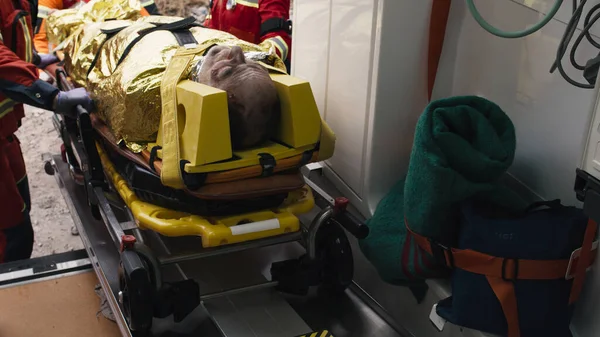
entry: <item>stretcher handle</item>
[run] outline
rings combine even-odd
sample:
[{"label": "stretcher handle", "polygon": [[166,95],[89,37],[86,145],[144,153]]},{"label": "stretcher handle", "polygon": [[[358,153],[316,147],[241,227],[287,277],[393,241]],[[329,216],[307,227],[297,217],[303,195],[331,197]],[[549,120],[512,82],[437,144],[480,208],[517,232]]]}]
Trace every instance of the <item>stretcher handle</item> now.
[{"label": "stretcher handle", "polygon": [[337,198],[335,199],[333,220],[344,228],[350,233],[358,239],[364,239],[368,236],[370,231],[368,226],[362,221],[356,217],[346,210],[349,200],[343,197],[341,198]]},{"label": "stretcher handle", "polygon": [[[62,69],[58,68],[56,71],[56,76],[58,85],[61,90],[66,91],[72,90],[75,88],[73,84],[69,82],[67,76],[66,72]],[[88,114],[88,111],[80,105],[76,105],[76,110],[77,116]]]},{"label": "stretcher handle", "polygon": [[58,88],[64,91],[68,91],[74,89],[74,87],[68,80],[67,75],[64,69],[58,68],[57,67],[55,76],[57,80],[57,84]]}]

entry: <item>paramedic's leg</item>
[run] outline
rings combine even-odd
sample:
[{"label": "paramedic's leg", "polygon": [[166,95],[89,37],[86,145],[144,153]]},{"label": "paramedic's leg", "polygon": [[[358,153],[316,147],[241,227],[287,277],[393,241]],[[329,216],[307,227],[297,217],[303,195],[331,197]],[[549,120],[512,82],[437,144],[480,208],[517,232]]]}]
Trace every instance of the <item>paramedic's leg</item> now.
[{"label": "paramedic's leg", "polygon": [[3,230],[3,233],[6,239],[5,257],[3,262],[9,262],[13,261],[29,259],[32,253],[34,241],[34,233],[28,211],[24,215],[24,221],[20,224],[11,228]]},{"label": "paramedic's leg", "polygon": [[0,254],[0,262],[7,262],[24,259],[28,259],[31,255],[33,247],[34,235],[29,215],[30,207],[30,196],[28,182],[24,163],[18,139],[13,136],[6,139],[0,139],[0,197],[3,201],[0,205]]}]

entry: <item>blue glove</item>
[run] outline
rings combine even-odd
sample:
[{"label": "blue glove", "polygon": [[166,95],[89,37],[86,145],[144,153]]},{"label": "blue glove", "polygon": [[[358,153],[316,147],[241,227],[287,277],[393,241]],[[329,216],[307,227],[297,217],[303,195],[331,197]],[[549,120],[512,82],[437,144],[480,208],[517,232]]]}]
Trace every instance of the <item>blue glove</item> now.
[{"label": "blue glove", "polygon": [[56,55],[52,54],[38,54],[36,65],[38,68],[43,69],[47,67],[49,65],[60,61]]},{"label": "blue glove", "polygon": [[88,92],[83,88],[78,88],[68,91],[62,91],[58,93],[55,99],[54,108],[55,112],[67,116],[75,118],[77,116],[76,107],[78,105],[80,105],[89,112],[94,111],[95,106]]}]

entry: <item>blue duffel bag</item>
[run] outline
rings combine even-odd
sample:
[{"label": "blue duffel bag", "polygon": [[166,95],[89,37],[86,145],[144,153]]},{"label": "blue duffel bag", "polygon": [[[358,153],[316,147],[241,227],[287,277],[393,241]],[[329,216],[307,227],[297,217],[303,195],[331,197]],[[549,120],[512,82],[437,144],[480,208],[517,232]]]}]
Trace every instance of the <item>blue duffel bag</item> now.
[{"label": "blue duffel bag", "polygon": [[[461,265],[466,268],[455,267],[452,277],[452,296],[437,303],[437,314],[453,324],[503,336],[516,337],[571,337],[569,327],[575,301],[580,292],[586,269],[573,267],[580,261],[587,261],[586,268],[592,261],[597,225],[586,216],[581,209],[563,206],[559,200],[535,203],[521,213],[508,215],[494,208],[471,201],[464,203],[461,209],[461,225],[455,254],[487,254],[491,258],[502,257],[500,277],[490,277],[482,266],[470,266],[461,255]],[[570,258],[579,254],[583,255],[575,260]]]}]

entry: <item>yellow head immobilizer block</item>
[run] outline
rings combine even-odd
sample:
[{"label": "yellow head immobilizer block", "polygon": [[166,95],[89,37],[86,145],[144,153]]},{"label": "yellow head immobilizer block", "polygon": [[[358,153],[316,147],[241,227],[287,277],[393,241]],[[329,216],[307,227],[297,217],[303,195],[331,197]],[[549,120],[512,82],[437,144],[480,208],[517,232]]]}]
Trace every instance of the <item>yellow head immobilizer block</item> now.
[{"label": "yellow head immobilizer block", "polygon": [[[275,138],[259,147],[232,152],[226,92],[209,86],[188,80],[180,81],[177,86],[177,96],[181,159],[190,162],[184,167],[187,173],[203,173],[223,171],[259,165],[260,153],[267,153],[277,160],[298,156],[319,146],[319,160],[325,160],[333,155],[335,137],[329,128],[321,118],[309,83],[288,75],[271,73],[271,77],[277,89],[281,105],[281,114],[280,123]],[[162,146],[162,120],[158,132],[157,145]],[[158,156],[162,158],[162,153],[158,150]]]}]

